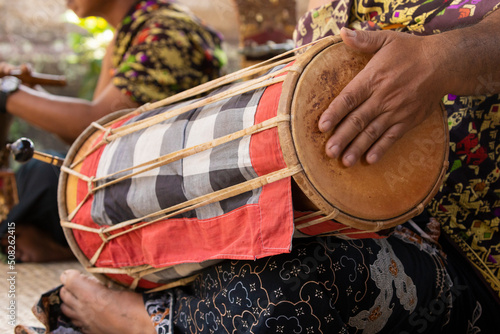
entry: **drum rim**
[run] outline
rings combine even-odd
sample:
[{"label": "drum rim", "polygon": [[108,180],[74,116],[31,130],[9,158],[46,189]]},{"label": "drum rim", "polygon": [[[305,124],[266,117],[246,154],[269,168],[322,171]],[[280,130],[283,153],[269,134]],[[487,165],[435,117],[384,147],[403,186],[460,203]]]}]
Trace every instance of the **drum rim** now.
[{"label": "drum rim", "polygon": [[[449,134],[446,120],[447,116],[443,103],[440,103],[443,130],[445,138],[441,168],[434,181],[428,194],[419,202],[405,212],[396,216],[385,219],[376,219],[372,220],[358,217],[343,211],[330,202],[318,191],[304,171],[293,176],[293,178],[299,187],[303,192],[323,214],[330,217],[334,216],[333,220],[354,228],[363,230],[367,232],[374,232],[393,227],[405,222],[423,211],[425,207],[437,193],[445,176],[449,164],[448,160],[449,152]],[[297,88],[297,84],[308,66],[314,58],[327,49],[343,42],[339,36],[325,38],[316,44],[304,55],[296,60],[294,67],[301,69],[289,73],[286,78],[283,84],[283,90],[278,109],[278,114],[291,114],[294,98]],[[293,136],[292,121],[288,124],[279,124],[278,129],[284,157],[287,166],[301,164]]]},{"label": "drum rim", "polygon": [[[78,136],[71,146],[64,160],[62,167],[66,167],[69,168],[77,154],[79,153],[83,146],[89,139],[92,135],[96,134],[96,129],[90,125]],[[61,221],[66,220],[68,215],[67,204],[67,183],[69,175],[68,173],[60,173],[57,192],[58,200],[58,210]],[[63,232],[70,248],[77,259],[85,268],[92,267],[92,265],[90,261],[80,248],[77,243],[72,229],[64,226],[62,226]],[[136,109],[122,109],[109,114],[96,121],[95,123],[102,126],[119,118]],[[92,274],[103,283],[114,286],[116,288],[123,288],[124,285],[116,282],[106,275],[97,273]]]}]

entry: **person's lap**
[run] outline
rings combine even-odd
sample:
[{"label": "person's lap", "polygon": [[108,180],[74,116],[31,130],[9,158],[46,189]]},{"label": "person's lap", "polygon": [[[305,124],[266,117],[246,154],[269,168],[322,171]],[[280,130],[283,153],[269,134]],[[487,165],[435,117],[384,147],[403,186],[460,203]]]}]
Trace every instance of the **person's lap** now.
[{"label": "person's lap", "polygon": [[226,261],[204,271],[191,286],[172,290],[168,293],[144,294],[145,305],[153,320],[163,330],[186,333],[191,332],[203,333],[218,332],[255,332],[286,333],[353,332],[364,330],[369,333],[381,332],[400,333],[464,332],[469,323],[479,326],[483,320],[478,310],[482,301],[475,300],[472,286],[459,276],[450,276],[447,260],[437,247],[407,230],[401,229],[388,239],[347,241],[333,237],[296,240],[291,253],[253,261]]},{"label": "person's lap", "polygon": [[[235,261],[227,260],[206,269],[190,285],[159,292],[143,294],[144,306],[159,333],[222,333],[226,332],[283,333],[299,332],[308,333],[330,332],[403,333],[464,333],[472,327],[485,330],[498,325],[498,317],[493,316],[495,308],[476,281],[463,275],[460,261],[447,259],[437,244],[414,233],[407,223],[386,239],[345,240],[334,237],[317,237],[294,240],[293,250],[289,253],[252,261]],[[44,317],[50,320],[50,329],[75,327],[67,317],[62,316],[56,289],[42,297],[39,310],[48,305]],[[105,309],[100,313],[112,312]]]}]

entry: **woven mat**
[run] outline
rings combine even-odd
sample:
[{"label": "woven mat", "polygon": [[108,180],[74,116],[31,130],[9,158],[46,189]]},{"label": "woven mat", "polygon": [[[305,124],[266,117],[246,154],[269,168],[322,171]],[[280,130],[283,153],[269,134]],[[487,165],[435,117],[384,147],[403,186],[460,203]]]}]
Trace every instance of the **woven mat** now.
[{"label": "woven mat", "polygon": [[[0,263],[0,333],[13,333],[14,327],[9,324],[9,320],[10,312],[8,308],[10,304],[11,300],[15,300],[16,311],[15,318],[15,324],[21,324],[31,326],[42,327],[40,323],[32,314],[31,309],[38,300],[41,294],[60,285],[59,277],[62,272],[67,269],[76,269],[84,272],[83,267],[76,261],[74,262],[61,262],[41,264],[30,263],[16,264],[14,274],[8,274],[12,272],[7,264]],[[8,293],[16,295],[12,299]],[[7,280],[13,276],[15,281]],[[16,291],[11,292],[11,288]]]}]

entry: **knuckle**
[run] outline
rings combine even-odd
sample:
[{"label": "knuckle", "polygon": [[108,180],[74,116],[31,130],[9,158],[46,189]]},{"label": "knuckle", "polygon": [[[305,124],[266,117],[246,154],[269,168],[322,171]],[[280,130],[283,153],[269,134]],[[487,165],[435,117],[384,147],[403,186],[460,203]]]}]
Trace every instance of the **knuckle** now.
[{"label": "knuckle", "polygon": [[363,131],[365,128],[365,122],[361,116],[354,114],[348,118],[348,120],[353,127],[359,132]]},{"label": "knuckle", "polygon": [[325,121],[338,122],[340,117],[339,117],[338,113],[334,110],[332,106],[329,106],[323,113],[321,116],[320,121]]},{"label": "knuckle", "polygon": [[402,136],[402,134],[398,132],[394,131],[388,131],[384,136],[387,142],[393,143],[400,139]]},{"label": "knuckle", "polygon": [[356,108],[358,104],[356,97],[352,94],[351,93],[347,93],[340,96],[339,95],[340,101],[340,102],[346,109],[350,111]]},{"label": "knuckle", "polygon": [[333,124],[337,124],[341,122],[343,118],[342,114],[334,112],[333,112],[328,115],[328,116],[331,122],[332,120]]},{"label": "knuckle", "polygon": [[372,141],[373,141],[377,140],[380,136],[380,131],[373,125],[369,126],[364,130],[364,131],[367,137]]}]

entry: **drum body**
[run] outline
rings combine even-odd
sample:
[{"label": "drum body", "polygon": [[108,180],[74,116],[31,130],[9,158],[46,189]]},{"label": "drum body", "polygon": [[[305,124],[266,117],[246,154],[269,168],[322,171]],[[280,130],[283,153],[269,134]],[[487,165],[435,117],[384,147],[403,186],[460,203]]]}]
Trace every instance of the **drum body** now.
[{"label": "drum body", "polygon": [[82,264],[99,277],[133,288],[155,288],[183,278],[222,259],[253,259],[288,252],[294,234],[314,235],[332,233],[345,237],[376,237],[375,232],[395,226],[418,214],[437,191],[447,167],[447,135],[444,110],[437,110],[424,122],[402,138],[380,163],[371,166],[363,162],[346,169],[338,160],[328,159],[323,150],[328,135],[317,131],[317,122],[321,113],[341,90],[364,66],[369,57],[349,51],[337,38],[330,38],[315,45],[294,61],[273,67],[271,73],[257,80],[223,86],[205,97],[145,110],[123,111],[107,116],[87,129],[72,146],[62,169],[59,190],[59,205],[62,225],[70,245]]}]

